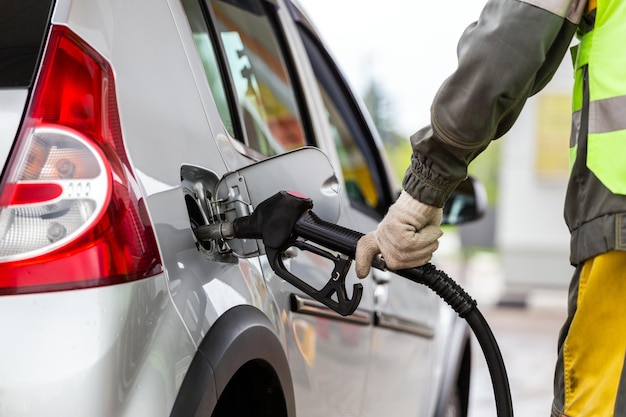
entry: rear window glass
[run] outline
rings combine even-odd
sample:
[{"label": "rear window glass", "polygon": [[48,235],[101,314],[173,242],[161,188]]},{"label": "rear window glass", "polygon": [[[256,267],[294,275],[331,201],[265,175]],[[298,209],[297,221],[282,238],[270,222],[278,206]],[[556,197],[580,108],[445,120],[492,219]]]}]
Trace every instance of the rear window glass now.
[{"label": "rear window glass", "polygon": [[53,0],[0,0],[0,87],[31,87],[35,74],[39,56],[46,36]]},{"label": "rear window glass", "polygon": [[[302,95],[281,27],[276,15],[276,9],[265,0],[182,0],[193,34],[195,43],[202,59],[207,78],[221,117],[230,135],[247,146],[244,152],[250,152],[254,157],[271,156],[308,145],[305,133],[307,120],[303,116]],[[200,6],[208,6],[207,10]]]}]

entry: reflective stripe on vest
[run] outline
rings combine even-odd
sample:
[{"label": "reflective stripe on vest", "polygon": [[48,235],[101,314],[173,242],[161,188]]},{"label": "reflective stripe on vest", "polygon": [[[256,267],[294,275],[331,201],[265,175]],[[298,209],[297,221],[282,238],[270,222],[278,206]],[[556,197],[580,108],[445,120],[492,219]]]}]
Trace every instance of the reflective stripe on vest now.
[{"label": "reflective stripe on vest", "polygon": [[[536,7],[550,12],[556,15],[564,18],[576,24],[579,22],[586,9],[586,2],[579,0],[518,0],[524,3],[530,4]],[[589,0],[594,2],[595,5],[595,0]]]},{"label": "reflective stripe on vest", "polygon": [[573,135],[571,143],[570,158],[572,164],[575,157],[576,139],[582,105],[582,67],[588,64],[589,90],[589,129],[587,141],[587,166],[612,193],[626,195],[626,53],[622,53],[623,43],[626,39],[626,3],[622,0],[597,0],[594,29],[583,35],[576,53],[576,75],[574,89],[573,112]]}]

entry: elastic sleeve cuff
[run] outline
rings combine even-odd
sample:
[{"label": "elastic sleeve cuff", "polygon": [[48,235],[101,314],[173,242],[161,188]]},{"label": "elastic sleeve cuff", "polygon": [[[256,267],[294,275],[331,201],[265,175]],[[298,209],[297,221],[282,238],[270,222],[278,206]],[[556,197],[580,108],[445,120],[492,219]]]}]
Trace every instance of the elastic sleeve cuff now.
[{"label": "elastic sleeve cuff", "polygon": [[404,190],[410,194],[414,198],[425,204],[441,208],[451,193],[458,184],[458,182],[451,183],[446,181],[441,177],[436,176],[430,168],[421,160],[419,156],[413,155],[411,159],[411,163],[405,174],[402,185]]}]

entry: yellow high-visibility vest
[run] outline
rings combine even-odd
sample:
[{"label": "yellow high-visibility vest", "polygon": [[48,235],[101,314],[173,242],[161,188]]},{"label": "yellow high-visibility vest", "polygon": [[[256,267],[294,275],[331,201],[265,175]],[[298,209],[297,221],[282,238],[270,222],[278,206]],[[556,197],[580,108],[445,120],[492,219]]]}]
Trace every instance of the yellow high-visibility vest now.
[{"label": "yellow high-visibility vest", "polygon": [[570,151],[571,166],[576,158],[576,150],[578,146],[576,130],[579,124],[583,100],[583,67],[587,65],[588,71],[589,109],[586,165],[608,189],[615,194],[626,195],[626,54],[623,43],[626,39],[626,0],[590,0],[596,10],[594,27],[582,35],[580,43],[577,47],[575,63],[575,80],[573,98],[573,132]]}]

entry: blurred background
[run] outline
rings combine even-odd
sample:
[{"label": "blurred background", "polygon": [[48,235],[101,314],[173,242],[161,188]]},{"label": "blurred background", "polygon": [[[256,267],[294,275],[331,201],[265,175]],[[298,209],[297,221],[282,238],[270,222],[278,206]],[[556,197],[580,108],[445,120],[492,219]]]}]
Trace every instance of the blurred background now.
[{"label": "blurred background", "polygon": [[[509,374],[517,417],[549,415],[553,373],[558,332],[565,317],[567,287],[573,270],[568,261],[569,235],[563,219],[563,205],[568,173],[568,150],[571,108],[570,103],[573,78],[570,59],[566,57],[554,78],[542,92],[529,99],[515,126],[501,139],[495,142],[471,164],[469,172],[486,186],[489,204],[487,215],[480,221],[467,225],[447,228],[437,255],[445,271],[449,257],[461,258],[449,264],[463,266],[447,272],[464,286],[478,302],[501,346]],[[398,178],[402,178],[410,158],[409,136],[429,122],[429,107],[438,87],[456,67],[457,41],[467,26],[477,19],[484,4],[483,0],[452,0],[433,2],[395,0],[378,1],[362,0],[300,0],[301,4],[311,17],[351,83],[364,99],[391,157]],[[477,345],[471,408],[471,416],[494,415],[489,377]]]}]

